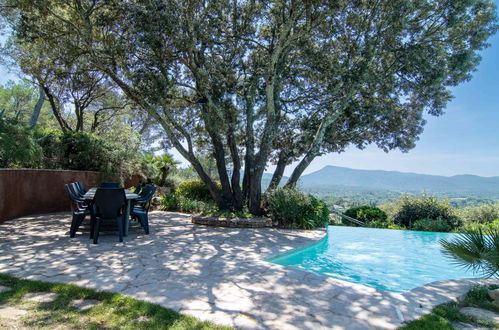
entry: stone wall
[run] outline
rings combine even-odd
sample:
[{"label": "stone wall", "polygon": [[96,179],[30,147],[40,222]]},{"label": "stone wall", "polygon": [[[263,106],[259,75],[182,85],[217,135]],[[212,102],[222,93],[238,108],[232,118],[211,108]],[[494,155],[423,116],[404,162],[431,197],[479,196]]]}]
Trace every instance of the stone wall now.
[{"label": "stone wall", "polygon": [[222,218],[211,216],[205,216],[197,215],[191,217],[191,222],[195,224],[220,227],[245,228],[257,228],[272,227],[272,223],[271,219],[263,217],[264,218]]},{"label": "stone wall", "polygon": [[[17,217],[34,214],[64,211],[70,210],[70,201],[65,190],[64,185],[68,183],[79,181],[83,182],[85,188],[96,186],[101,182],[101,176],[100,172],[82,171],[58,170],[34,169],[0,169],[0,222]],[[135,176],[125,181],[125,187],[136,185],[139,181],[139,177]]]}]

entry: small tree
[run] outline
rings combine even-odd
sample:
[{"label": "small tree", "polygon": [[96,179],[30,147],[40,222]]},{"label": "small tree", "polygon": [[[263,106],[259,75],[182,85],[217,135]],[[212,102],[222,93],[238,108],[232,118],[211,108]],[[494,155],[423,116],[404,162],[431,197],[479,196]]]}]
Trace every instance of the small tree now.
[{"label": "small tree", "polygon": [[160,173],[159,184],[164,186],[167,182],[167,178],[171,172],[172,171],[177,167],[175,166],[181,163],[179,162],[174,160],[173,156],[168,154],[164,154],[160,156],[155,156],[154,161],[155,166],[159,169],[161,174]]}]

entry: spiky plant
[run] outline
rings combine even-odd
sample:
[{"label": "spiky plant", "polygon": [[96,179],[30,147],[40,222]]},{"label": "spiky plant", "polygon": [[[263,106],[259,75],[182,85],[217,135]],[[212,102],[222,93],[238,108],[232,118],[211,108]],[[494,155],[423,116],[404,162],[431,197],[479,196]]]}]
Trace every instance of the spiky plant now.
[{"label": "spiky plant", "polygon": [[468,231],[458,236],[451,240],[440,240],[441,249],[444,254],[450,258],[457,264],[462,267],[477,273],[481,273],[486,277],[499,277],[499,230],[495,229],[485,230],[479,229],[475,231]]}]

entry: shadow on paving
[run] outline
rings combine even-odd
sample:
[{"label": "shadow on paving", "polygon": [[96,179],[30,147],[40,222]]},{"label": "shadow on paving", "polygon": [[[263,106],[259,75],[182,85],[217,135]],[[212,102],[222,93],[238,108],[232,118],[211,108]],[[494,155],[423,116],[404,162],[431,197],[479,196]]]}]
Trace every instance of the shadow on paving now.
[{"label": "shadow on paving", "polygon": [[25,278],[54,282],[70,283],[89,288],[120,293],[220,324],[248,328],[328,328],[335,327],[353,329],[379,328],[392,329],[402,325],[395,305],[409,312],[411,304],[408,297],[277,265],[263,261],[268,257],[310,244],[323,237],[324,231],[279,230],[270,228],[250,229],[205,227],[191,224],[188,215],[154,211],[150,216],[151,234],[146,236],[136,223],[132,224],[129,236],[120,244],[116,233],[108,231],[99,236],[99,245],[93,245],[88,237],[88,226],[83,226],[75,239],[68,238],[70,214],[64,213],[27,217],[9,221],[0,225],[0,271]]}]

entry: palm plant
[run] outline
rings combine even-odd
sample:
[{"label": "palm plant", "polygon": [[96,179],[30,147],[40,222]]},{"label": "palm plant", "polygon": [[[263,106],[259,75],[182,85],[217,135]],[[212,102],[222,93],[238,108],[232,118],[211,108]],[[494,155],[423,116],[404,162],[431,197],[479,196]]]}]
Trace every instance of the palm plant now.
[{"label": "palm plant", "polygon": [[174,160],[173,156],[172,156],[168,154],[163,154],[163,155],[155,157],[154,162],[155,166],[159,169],[161,173],[160,178],[160,185],[165,185],[166,181],[167,178],[171,171],[175,169],[177,165],[181,163],[179,162]]},{"label": "palm plant", "polygon": [[456,237],[452,241],[440,240],[441,250],[445,255],[454,260],[455,263],[462,267],[478,273],[482,273],[485,277],[498,277],[499,273],[499,230],[495,229],[485,230],[479,229],[475,231],[468,231]]}]

